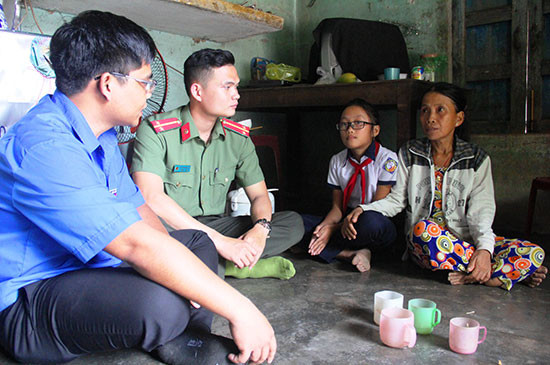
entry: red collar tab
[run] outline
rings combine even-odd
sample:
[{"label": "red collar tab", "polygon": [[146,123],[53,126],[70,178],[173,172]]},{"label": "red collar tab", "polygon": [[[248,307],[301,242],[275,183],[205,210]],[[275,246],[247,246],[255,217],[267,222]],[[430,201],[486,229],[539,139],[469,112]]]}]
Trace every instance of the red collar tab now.
[{"label": "red collar tab", "polygon": [[237,122],[232,121],[228,119],[222,118],[222,119],[221,123],[224,128],[224,134],[225,132],[225,128],[226,128],[234,132],[244,136],[249,137],[250,132],[250,128]]},{"label": "red collar tab", "polygon": [[150,121],[150,122],[154,129],[157,134],[161,132],[164,132],[181,126],[182,123],[180,119],[176,118],[169,118],[165,119],[157,120]]},{"label": "red collar tab", "polygon": [[190,129],[190,124],[188,123],[184,124],[180,130],[181,130],[181,138],[182,142],[184,142],[191,136]]}]

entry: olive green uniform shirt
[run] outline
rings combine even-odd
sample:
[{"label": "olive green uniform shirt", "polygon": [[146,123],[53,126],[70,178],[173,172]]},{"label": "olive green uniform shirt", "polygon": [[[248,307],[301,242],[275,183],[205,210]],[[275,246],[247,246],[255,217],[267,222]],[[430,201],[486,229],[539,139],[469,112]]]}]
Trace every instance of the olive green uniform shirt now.
[{"label": "olive green uniform shirt", "polygon": [[[165,113],[155,115],[142,122],[137,131],[131,168],[131,172],[142,171],[156,174],[163,179],[165,193],[182,207],[191,216],[219,215],[225,212],[226,198],[231,183],[235,178],[239,186],[247,187],[264,180],[254,145],[248,137],[223,126],[221,122],[222,118],[218,118],[213,129],[208,144],[201,140],[187,105]],[[182,125],[168,130],[156,132],[150,121],[169,119],[178,118]]]}]

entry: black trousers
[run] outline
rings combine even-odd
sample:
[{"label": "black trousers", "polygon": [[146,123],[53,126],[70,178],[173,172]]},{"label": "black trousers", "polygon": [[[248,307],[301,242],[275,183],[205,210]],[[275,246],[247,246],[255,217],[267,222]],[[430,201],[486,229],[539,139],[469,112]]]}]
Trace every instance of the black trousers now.
[{"label": "black trousers", "polygon": [[[21,362],[44,363],[56,363],[69,361],[83,354],[123,348],[140,348],[148,352],[168,342],[181,334],[189,326],[210,330],[213,316],[211,312],[203,308],[196,309],[185,299],[156,283],[145,278],[131,268],[127,267],[77,270],[30,284],[19,290],[19,296],[14,304],[0,312],[0,344],[6,353]],[[171,235],[191,250],[209,267],[216,273],[218,260],[215,246],[204,232],[192,230],[173,231]]]},{"label": "black trousers", "polygon": [[[395,226],[391,220],[380,213],[375,211],[365,211],[359,217],[357,222],[354,226],[357,232],[357,238],[353,240],[348,240],[343,237],[339,231],[334,233],[329,242],[319,255],[319,258],[329,263],[334,261],[339,253],[344,250],[359,250],[364,248],[368,248],[375,253],[386,250],[394,243],[397,235]],[[322,221],[324,217],[305,214],[302,216],[306,233],[303,240],[299,244],[304,250],[308,250],[310,241],[314,230]],[[346,215],[350,213],[349,208]]]}]

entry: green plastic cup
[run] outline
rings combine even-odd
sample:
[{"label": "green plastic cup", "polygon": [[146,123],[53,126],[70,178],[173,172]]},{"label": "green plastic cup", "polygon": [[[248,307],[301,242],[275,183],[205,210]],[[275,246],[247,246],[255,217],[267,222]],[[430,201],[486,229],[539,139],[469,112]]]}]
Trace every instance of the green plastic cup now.
[{"label": "green plastic cup", "polygon": [[433,330],[441,321],[441,314],[440,310],[436,308],[436,303],[430,300],[418,298],[409,300],[408,305],[408,309],[413,312],[414,316],[414,326],[418,334],[431,334]]}]

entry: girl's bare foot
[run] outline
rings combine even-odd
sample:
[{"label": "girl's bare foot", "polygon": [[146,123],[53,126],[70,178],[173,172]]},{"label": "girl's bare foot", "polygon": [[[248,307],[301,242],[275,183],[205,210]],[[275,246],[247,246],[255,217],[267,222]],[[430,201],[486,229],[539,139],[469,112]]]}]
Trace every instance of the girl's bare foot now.
[{"label": "girl's bare foot", "polygon": [[524,280],[524,283],[530,287],[534,288],[541,284],[544,279],[546,278],[546,274],[548,273],[548,268],[544,266],[540,266],[536,271]]},{"label": "girl's bare foot", "polygon": [[343,250],[335,257],[344,260],[349,261],[361,272],[365,272],[370,270],[371,266],[370,262],[372,255],[370,249],[362,249],[357,251],[347,250]]},{"label": "girl's bare foot", "polygon": [[358,271],[363,272],[370,270],[371,266],[370,262],[371,260],[371,251],[368,249],[362,249],[357,251],[356,250],[355,254],[352,259],[352,264],[355,265],[358,270]]}]

